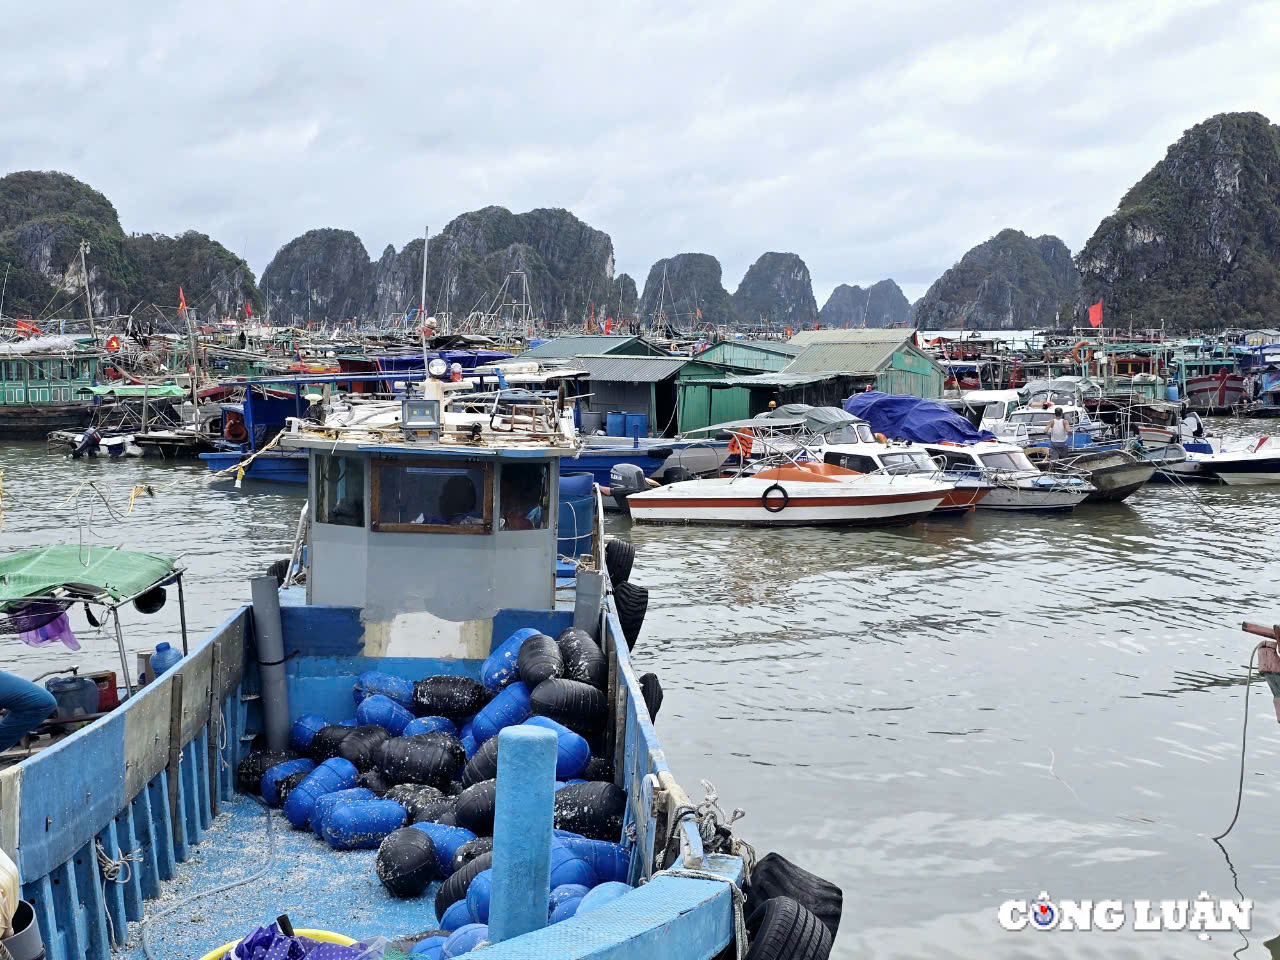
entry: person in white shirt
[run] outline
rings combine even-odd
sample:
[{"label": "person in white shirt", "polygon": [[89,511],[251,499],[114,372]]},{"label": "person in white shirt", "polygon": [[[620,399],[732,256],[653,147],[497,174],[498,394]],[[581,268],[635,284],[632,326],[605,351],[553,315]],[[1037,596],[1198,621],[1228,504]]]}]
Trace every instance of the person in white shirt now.
[{"label": "person in white shirt", "polygon": [[1054,410],[1055,415],[1049,426],[1050,460],[1058,460],[1067,454],[1070,448],[1069,439],[1072,433],[1069,422],[1064,418],[1062,407],[1058,407]]}]

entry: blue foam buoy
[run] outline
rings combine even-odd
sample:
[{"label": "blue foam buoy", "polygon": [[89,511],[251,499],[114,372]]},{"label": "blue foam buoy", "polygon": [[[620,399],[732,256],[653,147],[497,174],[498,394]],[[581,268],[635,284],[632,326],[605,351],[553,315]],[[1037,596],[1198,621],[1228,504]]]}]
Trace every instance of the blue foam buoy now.
[{"label": "blue foam buoy", "polygon": [[630,872],[630,850],[621,844],[598,840],[556,831],[556,839],[561,841],[576,855],[590,864],[595,873],[597,882],[618,881],[626,882]]},{"label": "blue foam buoy", "polygon": [[517,661],[520,647],[528,637],[538,634],[539,630],[532,628],[523,628],[516,631],[494,651],[490,654],[481,667],[480,676],[481,682],[484,687],[495,694],[518,678]]},{"label": "blue foam buoy", "polygon": [[264,801],[270,806],[275,807],[280,805],[278,786],[283,779],[296,773],[309,773],[315,769],[316,764],[311,759],[300,758],[281,763],[269,768],[263,776],[261,783],[261,795]]},{"label": "blue foam buoy", "polygon": [[430,732],[442,732],[455,737],[459,734],[457,726],[448,718],[440,716],[427,716],[412,719],[401,732],[400,736],[410,736]]},{"label": "blue foam buoy", "polygon": [[550,864],[550,888],[568,884],[580,884],[589,888],[596,886],[597,878],[589,863],[577,856],[572,850],[553,839]]},{"label": "blue foam buoy", "polygon": [[382,727],[394,736],[400,736],[410,722],[414,720],[413,714],[406,708],[385,695],[375,694],[367,697],[357,706],[355,718],[360,725],[377,725]]},{"label": "blue foam buoy", "polygon": [[582,901],[583,897],[574,897],[561,902],[551,914],[549,920],[549,924],[554,924],[573,917],[576,913]]},{"label": "blue foam buoy", "polygon": [[488,924],[489,920],[489,912],[492,889],[492,868],[481,871],[473,878],[468,886],[466,900],[471,914],[475,922]]},{"label": "blue foam buoy", "polygon": [[475,716],[472,726],[473,735],[477,744],[481,744],[493,737],[506,727],[523,723],[530,716],[531,704],[531,694],[524,682],[516,681],[507,686],[487,705]]},{"label": "blue foam buoy", "polygon": [[375,798],[366,800],[334,805],[327,814],[321,826],[322,836],[334,849],[372,849],[378,847],[387,836],[406,824],[407,816],[403,806],[393,800]]},{"label": "blue foam buoy", "polygon": [[326,794],[318,798],[313,807],[309,822],[311,829],[318,835],[323,836],[322,827],[324,820],[335,805],[341,803],[374,799],[375,795],[371,789],[359,787],[345,789]]},{"label": "blue foam buoy", "polygon": [[358,706],[367,696],[378,695],[386,696],[407,708],[412,707],[414,685],[412,681],[379,671],[371,670],[359,675],[353,687],[353,700]]},{"label": "blue foam buoy", "polygon": [[442,876],[448,877],[453,871],[452,863],[458,849],[464,844],[478,838],[472,831],[456,826],[430,822],[421,822],[410,825],[414,828],[420,830],[430,836],[434,844],[441,869]]},{"label": "blue foam buoy", "polygon": [[588,893],[590,888],[581,884],[563,884],[552,889],[549,898],[549,913],[553,913],[556,908],[566,901],[584,896]]},{"label": "blue foam buoy", "polygon": [[452,904],[439,919],[440,929],[452,932],[466,925],[476,923],[471,915],[467,900],[464,898]]},{"label": "blue foam buoy", "polygon": [[609,881],[595,886],[582,900],[578,908],[577,914],[584,914],[602,907],[631,891],[631,887],[625,883]]},{"label": "blue foam buoy", "polygon": [[422,957],[426,960],[440,960],[441,953],[444,943],[448,940],[447,936],[436,935],[421,940],[409,951],[409,955]]},{"label": "blue foam buoy", "polygon": [[540,726],[553,731],[557,738],[557,753],[556,776],[558,781],[566,781],[579,776],[585,768],[591,757],[590,749],[585,739],[578,734],[549,717],[535,715],[525,719],[524,724]]},{"label": "blue foam buoy", "polygon": [[459,956],[472,951],[482,942],[488,940],[488,927],[484,924],[472,923],[459,928],[452,933],[444,945],[441,954],[442,960]]},{"label": "blue foam buoy", "polygon": [[294,828],[302,828],[307,824],[317,799],[322,795],[349,788],[354,785],[359,774],[355,766],[345,759],[335,757],[325,761],[310,772],[289,794],[284,805],[285,816]]},{"label": "blue foam buoy", "polygon": [[321,714],[314,713],[304,715],[295,720],[291,726],[289,743],[291,748],[297,752],[305,752],[310,746],[315,734],[329,723]]}]

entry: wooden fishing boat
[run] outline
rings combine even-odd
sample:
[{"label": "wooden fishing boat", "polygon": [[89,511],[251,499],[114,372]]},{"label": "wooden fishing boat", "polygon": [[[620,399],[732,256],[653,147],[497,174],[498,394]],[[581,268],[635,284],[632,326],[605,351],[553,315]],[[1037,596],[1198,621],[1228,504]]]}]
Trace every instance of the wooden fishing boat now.
[{"label": "wooden fishing boat", "polygon": [[43,440],[54,430],[83,429],[90,421],[93,411],[93,403],[89,390],[98,375],[102,355],[88,339],[55,335],[37,337],[0,346],[0,440]]}]

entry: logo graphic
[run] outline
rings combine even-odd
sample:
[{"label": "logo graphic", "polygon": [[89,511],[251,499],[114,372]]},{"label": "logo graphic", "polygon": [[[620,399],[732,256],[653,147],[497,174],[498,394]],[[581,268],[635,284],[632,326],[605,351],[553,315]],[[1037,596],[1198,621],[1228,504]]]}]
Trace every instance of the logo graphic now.
[{"label": "logo graphic", "polygon": [[1037,899],[1031,904],[1030,913],[1030,918],[1035,928],[1043,930],[1051,929],[1057,924],[1058,914],[1056,907],[1048,898],[1048,893],[1042,891]]}]

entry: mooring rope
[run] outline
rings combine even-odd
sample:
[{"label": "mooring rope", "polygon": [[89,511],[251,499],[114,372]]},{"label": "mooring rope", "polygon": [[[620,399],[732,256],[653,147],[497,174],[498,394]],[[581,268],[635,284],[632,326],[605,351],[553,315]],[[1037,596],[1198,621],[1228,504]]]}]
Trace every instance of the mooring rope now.
[{"label": "mooring rope", "polygon": [[650,882],[660,876],[666,876],[713,881],[727,884],[731,894],[733,914],[733,938],[737,960],[744,960],[749,946],[744,913],[745,895],[737,884],[729,877],[706,871],[680,868],[663,870],[652,875]]},{"label": "mooring rope", "polygon": [[103,878],[102,889],[105,916],[108,924],[110,942],[118,946],[123,942],[117,938],[110,910],[106,908],[106,883],[126,884],[132,877],[132,863],[142,861],[141,847],[135,849],[131,852],[122,856],[118,859],[114,859],[109,856],[100,840],[95,840],[96,858]]},{"label": "mooring rope", "polygon": [[1218,841],[1226,837],[1236,825],[1242,806],[1243,782],[1245,770],[1249,698],[1255,661],[1258,651],[1273,642],[1264,641],[1257,644],[1252,650],[1249,662],[1244,701],[1244,716],[1242,732],[1240,762],[1236,801],[1233,816],[1227,828],[1219,835],[1212,837],[1213,840]]}]

